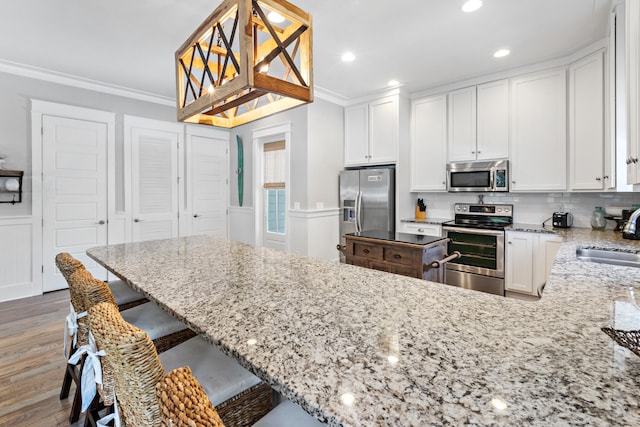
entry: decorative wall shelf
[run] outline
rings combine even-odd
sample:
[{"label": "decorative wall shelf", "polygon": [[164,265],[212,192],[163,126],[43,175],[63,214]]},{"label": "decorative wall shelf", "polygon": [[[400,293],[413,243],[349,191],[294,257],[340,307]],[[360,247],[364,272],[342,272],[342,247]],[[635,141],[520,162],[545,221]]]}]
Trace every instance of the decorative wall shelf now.
[{"label": "decorative wall shelf", "polygon": [[24,171],[18,171],[0,169],[0,203],[9,203],[13,204],[22,202],[22,188]]}]

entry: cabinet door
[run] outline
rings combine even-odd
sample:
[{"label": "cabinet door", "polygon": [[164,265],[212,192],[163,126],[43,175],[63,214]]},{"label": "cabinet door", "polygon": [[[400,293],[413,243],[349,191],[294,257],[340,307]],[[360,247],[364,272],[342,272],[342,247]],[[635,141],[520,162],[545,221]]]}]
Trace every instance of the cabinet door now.
[{"label": "cabinet door", "polygon": [[476,150],[477,159],[500,159],[509,157],[509,89],[508,80],[502,80],[477,86],[477,139]]},{"label": "cabinet door", "polygon": [[531,191],[566,190],[566,70],[562,68],[550,71],[532,74],[516,78],[511,81],[511,146],[512,160],[511,171],[513,191]]},{"label": "cabinet door", "polygon": [[534,290],[537,292],[545,283],[550,273],[559,249],[563,241],[560,236],[552,234],[542,234],[537,237],[537,242],[534,246],[534,273],[533,280]]},{"label": "cabinet door", "polygon": [[639,157],[640,147],[640,120],[638,117],[640,110],[640,2],[633,0],[625,0],[625,60],[626,82],[625,86],[627,97],[627,184],[636,184],[640,183]]},{"label": "cabinet door", "polygon": [[447,95],[441,95],[413,101],[412,105],[411,126],[410,191],[441,191],[446,190],[446,155],[447,133]]},{"label": "cabinet door", "polygon": [[369,163],[382,164],[397,162],[398,132],[398,101],[396,97],[389,97],[369,103]]},{"label": "cabinet door", "polygon": [[570,190],[602,190],[604,186],[604,151],[605,143],[604,120],[604,73],[603,52],[598,52],[569,65],[569,102],[570,186]]},{"label": "cabinet door", "polygon": [[449,161],[467,161],[476,159],[476,86],[470,88],[466,88],[455,91],[449,93],[449,128],[448,155]]},{"label": "cabinet door", "polygon": [[506,266],[505,289],[509,291],[515,291],[530,294],[534,294],[533,271],[533,248],[534,236],[528,233],[512,232],[506,232]]},{"label": "cabinet door", "polygon": [[362,165],[367,164],[369,159],[368,134],[368,104],[359,104],[361,105],[352,106],[345,109],[345,166]]}]

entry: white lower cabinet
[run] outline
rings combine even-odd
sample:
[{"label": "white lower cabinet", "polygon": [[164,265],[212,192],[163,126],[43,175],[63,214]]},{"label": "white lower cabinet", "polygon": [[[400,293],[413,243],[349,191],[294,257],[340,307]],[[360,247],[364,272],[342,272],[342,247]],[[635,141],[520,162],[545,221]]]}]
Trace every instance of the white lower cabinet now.
[{"label": "white lower cabinet", "polygon": [[438,224],[412,223],[402,223],[399,232],[418,235],[433,236],[440,237],[442,234],[442,226]]},{"label": "white lower cabinet", "polygon": [[505,263],[506,267],[505,282],[505,290],[535,296],[539,294],[550,272],[558,250],[563,239],[558,235],[545,233],[533,233],[513,231],[506,231]]}]

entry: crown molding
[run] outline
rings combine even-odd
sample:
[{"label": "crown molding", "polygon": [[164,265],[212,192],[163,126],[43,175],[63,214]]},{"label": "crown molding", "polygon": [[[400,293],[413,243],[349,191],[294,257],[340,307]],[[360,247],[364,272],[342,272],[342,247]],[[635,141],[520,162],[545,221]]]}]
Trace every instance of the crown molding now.
[{"label": "crown molding", "polygon": [[135,99],[167,106],[175,106],[175,99],[126,87],[111,84],[42,68],[0,59],[0,72],[49,82],[93,91],[112,95]]}]

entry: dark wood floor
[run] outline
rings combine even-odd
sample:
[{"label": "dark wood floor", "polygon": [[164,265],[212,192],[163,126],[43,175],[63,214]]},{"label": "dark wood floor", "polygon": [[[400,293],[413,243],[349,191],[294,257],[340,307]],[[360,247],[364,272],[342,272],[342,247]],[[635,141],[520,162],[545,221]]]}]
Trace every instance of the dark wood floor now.
[{"label": "dark wood floor", "polygon": [[[0,303],[0,426],[18,426],[40,427],[69,426],[68,418],[74,389],[73,385],[69,399],[59,400],[59,394],[66,362],[63,352],[63,339],[65,318],[69,311],[69,295],[67,289],[21,300]],[[82,426],[82,420],[72,426]]]}]

